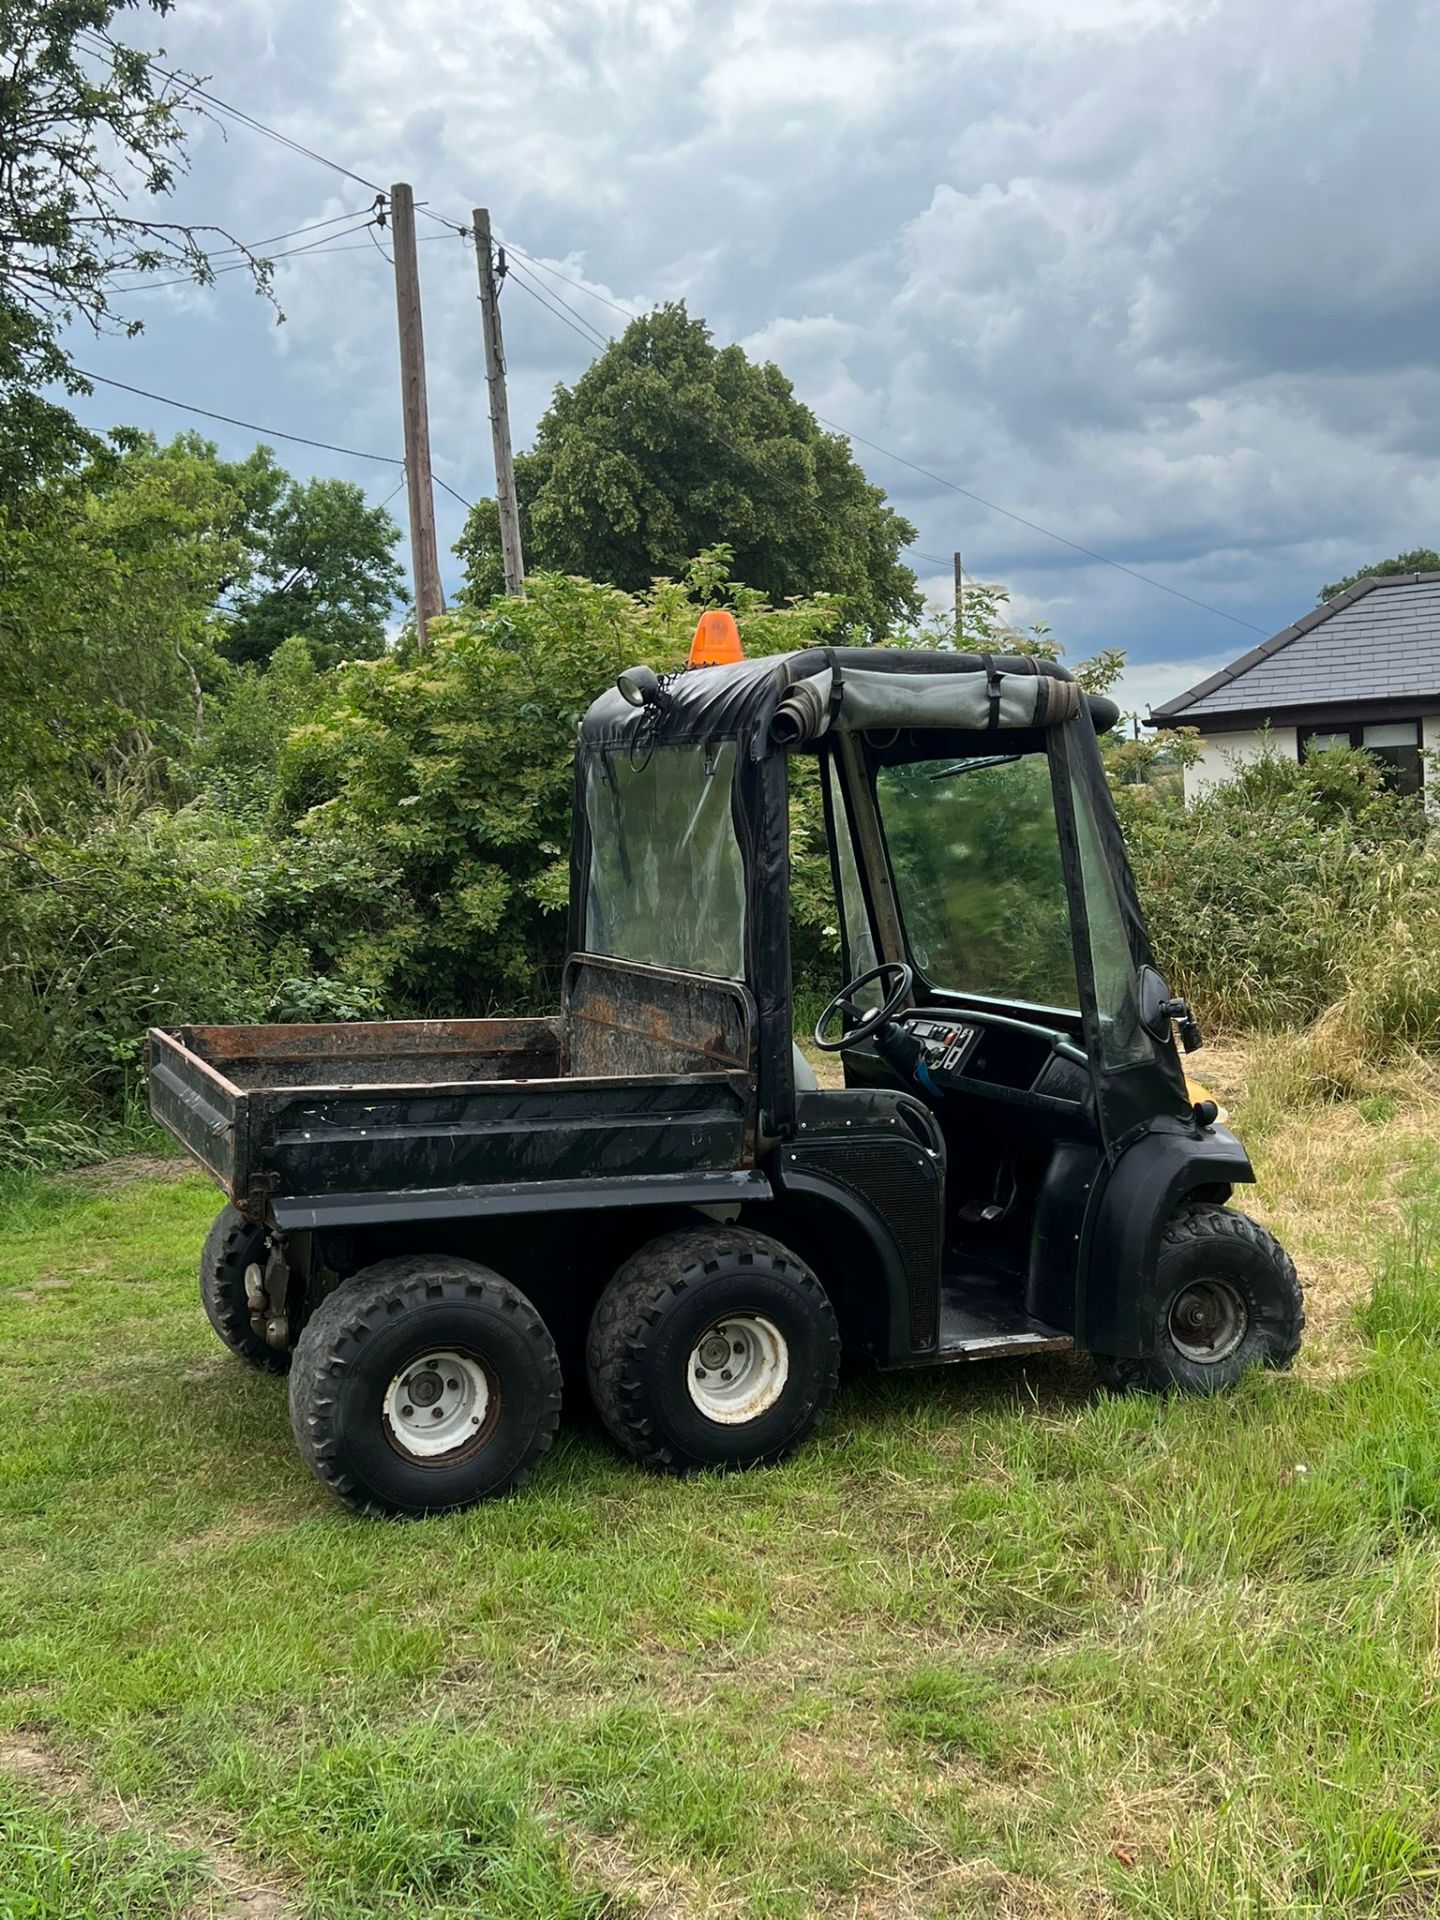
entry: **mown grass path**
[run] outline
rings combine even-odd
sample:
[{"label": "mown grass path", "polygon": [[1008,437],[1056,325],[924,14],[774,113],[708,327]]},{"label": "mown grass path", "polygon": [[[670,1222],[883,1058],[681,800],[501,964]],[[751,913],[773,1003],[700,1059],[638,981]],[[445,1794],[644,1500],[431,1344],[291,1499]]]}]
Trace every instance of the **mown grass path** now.
[{"label": "mown grass path", "polygon": [[[279,1382],[253,1376],[217,1348],[195,1301],[194,1261],[217,1200],[201,1179],[150,1176],[97,1193],[72,1179],[13,1193],[0,1220],[0,1914],[7,1920],[361,1920],[686,1920],[699,1915],[1395,1916],[1428,1910],[1440,1876],[1440,1357],[1440,1279],[1402,1224],[1440,1193],[1440,1131],[1404,1089],[1369,1110],[1262,1117],[1261,1202],[1317,1282],[1319,1336],[1297,1371],[1208,1404],[1105,1399],[1079,1361],[864,1381],[848,1386],[819,1443],[774,1473],[680,1484],[638,1475],[573,1415],[531,1489],[512,1502],[413,1526],[357,1521],[334,1507],[297,1462]],[[1348,1303],[1402,1235],[1362,1332]]]}]

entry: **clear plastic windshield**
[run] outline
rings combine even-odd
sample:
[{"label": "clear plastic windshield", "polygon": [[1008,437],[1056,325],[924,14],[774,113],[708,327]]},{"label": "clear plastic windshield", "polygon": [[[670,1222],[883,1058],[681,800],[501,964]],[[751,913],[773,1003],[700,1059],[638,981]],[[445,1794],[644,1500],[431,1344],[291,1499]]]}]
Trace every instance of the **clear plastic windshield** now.
[{"label": "clear plastic windshield", "polygon": [[876,793],[910,954],[931,985],[966,994],[1054,1010],[1076,1011],[1079,999],[1068,902],[1047,758],[1037,753],[881,766],[876,773]]}]

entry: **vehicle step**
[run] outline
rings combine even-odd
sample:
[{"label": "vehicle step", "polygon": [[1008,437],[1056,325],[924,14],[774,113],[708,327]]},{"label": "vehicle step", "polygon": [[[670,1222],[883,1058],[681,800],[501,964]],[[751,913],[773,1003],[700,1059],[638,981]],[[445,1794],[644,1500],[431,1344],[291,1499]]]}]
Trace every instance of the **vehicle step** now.
[{"label": "vehicle step", "polygon": [[1030,1316],[1011,1298],[995,1288],[981,1284],[947,1281],[942,1293],[937,1360],[980,1359],[1008,1354],[1073,1350],[1074,1337]]}]

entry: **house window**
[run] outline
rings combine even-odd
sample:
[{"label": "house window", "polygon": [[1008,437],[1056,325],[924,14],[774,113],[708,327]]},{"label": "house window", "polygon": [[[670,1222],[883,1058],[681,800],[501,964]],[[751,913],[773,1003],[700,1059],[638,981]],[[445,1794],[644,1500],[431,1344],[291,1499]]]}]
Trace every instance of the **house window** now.
[{"label": "house window", "polygon": [[1402,721],[1301,729],[1299,736],[1299,758],[1337,746],[1363,749],[1381,763],[1389,786],[1403,794],[1417,794],[1422,788],[1422,769],[1419,721]]}]

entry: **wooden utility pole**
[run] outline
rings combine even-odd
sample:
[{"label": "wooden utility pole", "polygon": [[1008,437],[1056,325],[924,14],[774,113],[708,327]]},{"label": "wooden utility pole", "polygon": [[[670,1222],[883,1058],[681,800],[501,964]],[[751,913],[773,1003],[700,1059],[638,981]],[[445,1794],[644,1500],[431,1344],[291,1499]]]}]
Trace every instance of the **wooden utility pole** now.
[{"label": "wooden utility pole", "polygon": [[963,630],[963,573],[961,561],[961,555],[958,551],[953,553],[954,583],[954,626],[956,642],[960,642]]},{"label": "wooden utility pole", "polygon": [[409,184],[397,183],[391,187],[389,207],[396,278],[403,422],[417,636],[421,651],[428,647],[428,621],[445,610],[439,570],[429,438],[424,349],[415,230],[413,191]]},{"label": "wooden utility pole", "polygon": [[473,209],[473,233],[477,258],[487,381],[505,583],[508,594],[523,593],[524,569],[508,413],[505,368],[490,218],[487,208]]}]

